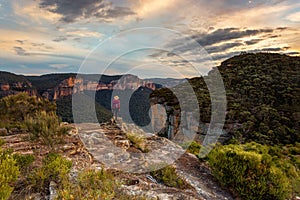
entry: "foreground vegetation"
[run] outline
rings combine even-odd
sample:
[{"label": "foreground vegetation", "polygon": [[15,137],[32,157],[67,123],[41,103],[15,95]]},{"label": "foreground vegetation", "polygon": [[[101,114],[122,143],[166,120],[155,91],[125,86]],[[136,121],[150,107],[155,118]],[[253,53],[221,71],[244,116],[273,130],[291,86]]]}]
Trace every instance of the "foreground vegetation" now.
[{"label": "foreground vegetation", "polygon": [[13,195],[12,199],[20,199],[24,198],[24,195],[36,194],[47,195],[49,191],[49,186],[55,182],[55,189],[57,194],[55,199],[75,200],[86,200],[95,199],[112,200],[110,199],[126,200],[130,199],[135,200],[145,200],[145,197],[133,196],[128,195],[120,188],[121,182],[116,179],[112,173],[104,170],[99,171],[89,170],[84,170],[78,173],[78,176],[76,180],[69,175],[72,166],[72,162],[62,157],[61,155],[52,153],[48,154],[43,160],[42,165],[36,168],[33,168],[34,157],[30,156],[15,154],[13,156],[12,152],[0,149],[0,199],[3,200],[9,199],[14,189],[17,184],[22,185],[22,189],[18,193]]},{"label": "foreground vegetation", "polygon": [[300,144],[298,143],[294,146],[286,146],[281,148],[262,145],[253,142],[242,145],[228,145],[216,147],[208,156],[208,161],[212,169],[214,176],[224,185],[229,187],[244,199],[283,199],[295,197],[295,196],[300,194],[300,172],[299,168],[300,160],[299,154],[300,152]]},{"label": "foreground vegetation", "polygon": [[[142,200],[146,198],[142,197],[136,197],[127,195],[120,187],[121,183],[120,180],[116,179],[112,173],[103,169],[100,171],[82,169],[75,178],[70,175],[73,163],[56,152],[57,144],[64,142],[64,139],[69,129],[61,125],[61,122],[55,112],[56,107],[55,104],[43,99],[39,99],[31,97],[24,93],[6,97],[0,100],[1,112],[1,127],[5,128],[11,131],[27,132],[29,136],[27,139],[31,142],[38,143],[47,146],[50,152],[44,156],[41,163],[36,163],[35,156],[17,154],[8,149],[5,150],[1,148],[4,142],[0,140],[0,200],[13,199],[23,199],[26,195],[37,194],[44,196],[49,195],[49,187],[54,183],[57,194],[56,199],[78,200],[101,199],[105,200],[116,199],[125,200],[129,199],[136,200]],[[19,193],[12,193],[16,189]]]}]

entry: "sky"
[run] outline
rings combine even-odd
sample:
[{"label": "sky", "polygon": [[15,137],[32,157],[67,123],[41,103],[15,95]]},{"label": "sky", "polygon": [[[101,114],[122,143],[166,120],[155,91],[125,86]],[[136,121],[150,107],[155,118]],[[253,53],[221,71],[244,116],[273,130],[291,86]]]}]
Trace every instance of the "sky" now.
[{"label": "sky", "polygon": [[294,0],[23,0],[0,0],[0,43],[1,47],[0,60],[0,70],[12,72],[17,74],[34,75],[71,72],[113,74],[131,73],[144,77],[192,77],[207,73],[213,66],[217,66],[223,61],[242,52],[263,52],[282,53],[294,56],[299,56],[300,48],[300,0]]}]

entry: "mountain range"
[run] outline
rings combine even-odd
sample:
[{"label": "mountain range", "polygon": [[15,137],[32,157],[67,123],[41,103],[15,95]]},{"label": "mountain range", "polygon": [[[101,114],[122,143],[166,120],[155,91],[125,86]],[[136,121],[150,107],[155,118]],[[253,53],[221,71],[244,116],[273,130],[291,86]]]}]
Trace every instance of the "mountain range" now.
[{"label": "mountain range", "polygon": [[[212,69],[207,76],[188,79],[194,90],[198,100],[201,123],[210,123],[211,111],[210,92],[205,84],[218,69],[222,77],[226,92],[227,104],[226,119],[224,128],[231,138],[240,142],[257,141],[261,143],[274,144],[282,143],[287,144],[300,141],[299,131],[300,123],[300,108],[299,104],[300,94],[300,58],[285,55],[268,53],[249,53],[236,56],[224,61],[221,65]],[[132,114],[139,124],[147,124],[150,120],[148,115],[150,98],[159,97],[159,104],[172,105],[175,111],[180,111],[179,103],[171,90],[161,86],[181,88],[186,79],[141,79],[136,76],[128,74],[115,76],[75,74],[51,74],[39,76],[28,76],[18,75],[7,72],[0,72],[0,98],[14,93],[24,92],[41,97],[45,97],[52,101],[56,101],[58,114],[65,121],[72,122],[72,94],[84,93],[88,99],[95,98],[99,122],[106,121],[111,118],[110,105],[113,88],[126,96],[129,90],[136,90],[130,102],[130,107],[140,111]],[[180,124],[180,112],[175,112],[177,120]],[[187,93],[185,99],[192,98]],[[97,91],[94,97],[92,91]],[[206,130],[200,130],[204,135]]]}]

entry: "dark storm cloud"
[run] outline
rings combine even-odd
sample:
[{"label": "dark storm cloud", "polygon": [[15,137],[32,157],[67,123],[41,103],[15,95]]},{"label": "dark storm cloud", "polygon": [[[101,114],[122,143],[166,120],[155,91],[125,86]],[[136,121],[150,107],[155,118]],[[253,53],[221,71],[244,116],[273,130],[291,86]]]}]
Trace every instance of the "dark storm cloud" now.
[{"label": "dark storm cloud", "polygon": [[17,47],[13,47],[14,50],[17,55],[22,56],[29,56],[30,54],[26,52],[26,50],[21,47],[15,46]]},{"label": "dark storm cloud", "polygon": [[115,7],[110,3],[104,0],[41,0],[40,7],[49,11],[55,13],[62,15],[61,21],[68,23],[73,22],[80,18],[84,18],[86,19],[90,18],[95,17],[103,21],[107,21],[112,18],[122,17],[134,14],[135,13],[126,7]]}]

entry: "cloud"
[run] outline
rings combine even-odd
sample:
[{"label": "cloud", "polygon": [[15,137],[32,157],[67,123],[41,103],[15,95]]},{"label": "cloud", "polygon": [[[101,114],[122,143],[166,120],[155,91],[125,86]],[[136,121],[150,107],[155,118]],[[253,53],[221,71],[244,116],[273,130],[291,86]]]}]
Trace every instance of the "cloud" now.
[{"label": "cloud", "polygon": [[59,36],[56,38],[52,40],[55,42],[59,42],[66,41],[68,38],[65,36]]},{"label": "cloud", "polygon": [[[190,36],[172,41],[168,46],[173,47],[175,51],[180,52],[186,52],[191,50],[192,49],[197,48],[188,44],[193,40],[197,41],[200,45],[206,48],[211,49],[210,53],[215,53],[219,51],[224,51],[234,47],[240,46],[243,44],[239,42],[235,42],[227,43],[232,40],[236,40],[241,39],[248,37],[255,36],[265,33],[271,33],[275,30],[271,29],[247,29],[229,28],[225,28],[223,29],[218,29],[212,32],[204,33],[197,33]],[[228,44],[221,44],[222,43],[226,43]]]},{"label": "cloud", "polygon": [[16,42],[22,45],[24,44],[25,40],[15,40]]},{"label": "cloud", "polygon": [[292,51],[294,52],[288,52],[284,54],[291,55],[300,55],[300,52]]},{"label": "cloud", "polygon": [[253,39],[251,40],[245,41],[245,44],[249,45],[253,45],[258,43],[263,40],[261,39]]},{"label": "cloud", "polygon": [[12,5],[15,16],[16,15],[22,16],[22,18],[26,19],[26,18],[31,20],[33,22],[40,25],[44,24],[47,22],[55,22],[61,17],[59,14],[40,9],[40,7],[37,1],[25,1],[11,0]]},{"label": "cloud", "polygon": [[59,19],[63,22],[68,23],[75,22],[76,20],[83,19],[96,18],[101,21],[106,22],[114,18],[124,17],[126,16],[135,14],[130,8],[118,6],[115,7],[110,3],[104,0],[75,0],[77,1],[71,0],[41,0],[39,6],[43,9],[63,16]]},{"label": "cloud", "polygon": [[60,63],[58,64],[49,64],[49,67],[57,70],[60,69],[61,69],[71,66],[68,64],[64,64]]},{"label": "cloud", "polygon": [[281,47],[283,48],[279,47],[268,47],[270,48],[265,48],[254,50],[254,51],[258,52],[262,51],[269,52],[275,52],[284,51],[290,48],[291,47]]},{"label": "cloud", "polygon": [[283,31],[289,29],[288,27],[279,27],[275,29],[278,30]]},{"label": "cloud", "polygon": [[28,56],[31,54],[27,53],[27,51],[21,47],[17,46],[12,48],[14,49],[14,50],[17,55],[22,56]]},{"label": "cloud", "polygon": [[69,36],[84,37],[101,37],[102,35],[102,34],[98,32],[92,31],[81,29],[77,30],[74,30],[66,32],[67,35]]},{"label": "cloud", "polygon": [[194,38],[195,38],[198,43],[205,46],[214,44],[229,40],[252,36],[257,35],[263,33],[271,33],[274,31],[271,29],[250,29],[242,30],[235,28],[226,28],[224,29],[219,29],[211,33],[207,34],[202,34],[191,36]]},{"label": "cloud", "polygon": [[40,49],[46,50],[50,50],[55,49],[53,47],[49,46],[44,43],[33,42],[31,43],[32,47],[36,47]]},{"label": "cloud", "polygon": [[227,43],[220,45],[216,46],[212,46],[208,47],[205,48],[208,53],[224,52],[225,51],[232,48],[237,47],[244,45],[243,43],[239,42],[234,42],[232,43]]},{"label": "cloud", "polygon": [[160,11],[166,12],[166,10],[171,10],[175,6],[180,5],[180,0],[131,0],[135,5],[134,11],[137,13],[140,18],[138,18],[138,20],[142,18],[144,18],[150,15],[157,15],[158,12],[162,12]]},{"label": "cloud", "polygon": [[236,52],[230,52],[218,54],[212,55],[212,59],[216,60],[217,61],[218,61],[230,58],[231,57],[238,55],[242,52],[238,51]]},{"label": "cloud", "polygon": [[292,22],[300,22],[300,11],[298,12],[296,12],[291,14],[286,17],[286,19]]}]

